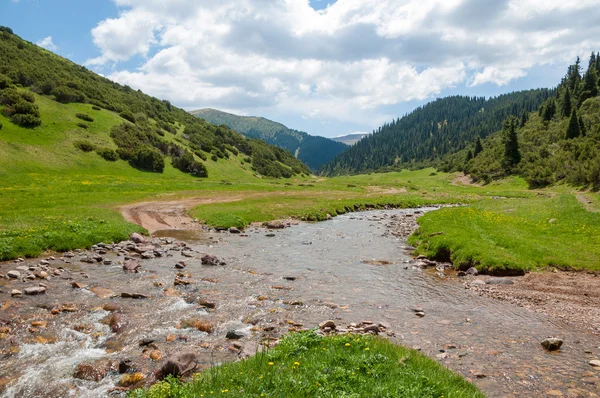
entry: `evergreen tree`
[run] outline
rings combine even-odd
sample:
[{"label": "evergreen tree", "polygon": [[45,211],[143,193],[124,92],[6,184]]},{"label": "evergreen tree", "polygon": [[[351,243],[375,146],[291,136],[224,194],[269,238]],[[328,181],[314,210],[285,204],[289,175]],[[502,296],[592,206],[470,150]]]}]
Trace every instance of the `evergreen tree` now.
[{"label": "evergreen tree", "polygon": [[474,156],[474,157],[478,157],[476,156],[483,151],[483,147],[481,141],[482,140],[478,137],[475,143]]},{"label": "evergreen tree", "polygon": [[542,117],[543,121],[551,121],[554,116],[556,112],[556,104],[554,99],[551,99],[546,102],[544,109],[542,113]]},{"label": "evergreen tree", "polygon": [[578,122],[579,127],[581,136],[585,136],[586,134],[586,128],[583,119],[581,115],[579,115]]},{"label": "evergreen tree", "polygon": [[522,117],[521,115],[521,120],[520,127],[524,127],[528,120],[528,112],[523,112]]},{"label": "evergreen tree", "polygon": [[568,126],[566,133],[566,139],[572,139],[578,137],[580,134],[580,129],[579,122],[576,109],[573,109],[570,118]]},{"label": "evergreen tree", "polygon": [[471,150],[468,150],[466,157],[466,163],[467,163],[471,160],[473,159],[473,152],[472,154]]},{"label": "evergreen tree", "polygon": [[562,104],[561,111],[563,117],[569,117],[571,113],[571,97],[569,88],[567,87],[565,91],[564,90],[564,95],[562,100]]},{"label": "evergreen tree", "polygon": [[505,171],[509,171],[521,161],[521,156],[519,148],[517,132],[516,130],[517,122],[516,118],[511,116],[504,121],[503,126],[504,155],[502,163]]},{"label": "evergreen tree", "polygon": [[596,97],[598,94],[598,74],[596,68],[590,66],[584,77],[583,83],[583,87],[579,101],[580,106],[586,99]]}]

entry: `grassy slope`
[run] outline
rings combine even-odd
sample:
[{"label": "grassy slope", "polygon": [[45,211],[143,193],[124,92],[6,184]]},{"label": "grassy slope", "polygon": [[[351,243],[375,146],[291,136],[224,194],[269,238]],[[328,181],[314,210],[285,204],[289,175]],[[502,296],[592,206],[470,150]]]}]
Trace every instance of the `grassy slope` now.
[{"label": "grassy slope", "polygon": [[393,345],[386,340],[369,336],[348,335],[333,337],[320,337],[311,332],[287,335],[272,351],[260,353],[254,357],[244,361],[222,365],[198,374],[192,382],[184,384],[172,379],[157,384],[148,390],[137,390],[129,395],[136,398],[238,396],[259,397],[421,397],[465,397],[484,397],[475,387],[434,361],[413,350]]}]

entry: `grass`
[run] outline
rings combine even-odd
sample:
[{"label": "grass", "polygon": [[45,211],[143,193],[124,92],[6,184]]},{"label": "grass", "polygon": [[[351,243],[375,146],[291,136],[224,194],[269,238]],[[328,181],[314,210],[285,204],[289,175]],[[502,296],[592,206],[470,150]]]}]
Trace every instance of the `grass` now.
[{"label": "grass", "polygon": [[445,258],[449,256],[454,264],[463,268],[474,266],[483,271],[506,273],[535,270],[550,266],[562,269],[600,271],[600,214],[587,211],[573,194],[559,194],[555,196],[542,196],[526,199],[518,198],[482,201],[463,208],[449,208],[425,215],[419,221],[420,229],[408,241],[417,246],[417,252],[433,258]]},{"label": "grass", "polygon": [[395,397],[436,397],[485,397],[478,389],[458,375],[444,368],[436,362],[413,350],[392,344],[387,340],[373,336],[347,335],[332,337],[322,337],[311,331],[286,335],[275,348],[239,362],[223,364],[195,375],[192,381],[184,383],[172,378],[156,384],[147,390],[135,390],[128,395],[133,398],[192,397],[230,396],[261,397]]}]

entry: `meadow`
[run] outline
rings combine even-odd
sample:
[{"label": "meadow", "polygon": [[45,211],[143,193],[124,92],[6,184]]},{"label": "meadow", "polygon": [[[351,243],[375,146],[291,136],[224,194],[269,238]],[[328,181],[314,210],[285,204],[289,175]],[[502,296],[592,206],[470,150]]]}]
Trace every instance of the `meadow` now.
[{"label": "meadow", "polygon": [[224,364],[196,374],[190,382],[184,383],[172,378],[154,385],[148,390],[135,390],[128,395],[133,398],[238,396],[257,397],[397,397],[418,398],[485,397],[480,391],[461,377],[444,368],[439,364],[414,350],[394,345],[382,338],[349,334],[332,337],[322,337],[311,331],[286,335],[276,347],[239,362]]}]

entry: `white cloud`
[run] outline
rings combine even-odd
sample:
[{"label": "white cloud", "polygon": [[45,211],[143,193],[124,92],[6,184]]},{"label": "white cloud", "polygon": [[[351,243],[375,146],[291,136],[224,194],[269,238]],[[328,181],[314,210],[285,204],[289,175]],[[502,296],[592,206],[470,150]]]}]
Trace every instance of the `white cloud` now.
[{"label": "white cloud", "polygon": [[[110,78],[189,108],[211,107],[225,108],[246,114],[269,108],[291,115],[374,125],[390,116],[381,109],[406,101],[432,98],[446,89],[463,84],[471,86],[489,83],[501,86],[526,75],[536,66],[569,62],[578,54],[582,55],[600,48],[600,0],[340,0],[319,12],[311,8],[308,0],[233,0],[226,2],[175,0],[113,0],[124,9],[118,17],[100,22],[92,31],[94,42],[101,52],[100,56],[87,62],[102,72],[104,65],[117,63],[116,70],[107,70]],[[138,55],[147,58],[136,70],[120,70],[117,64]]]},{"label": "white cloud", "polygon": [[39,46],[51,51],[55,51],[59,48],[53,43],[52,35],[47,37],[35,43]]}]

